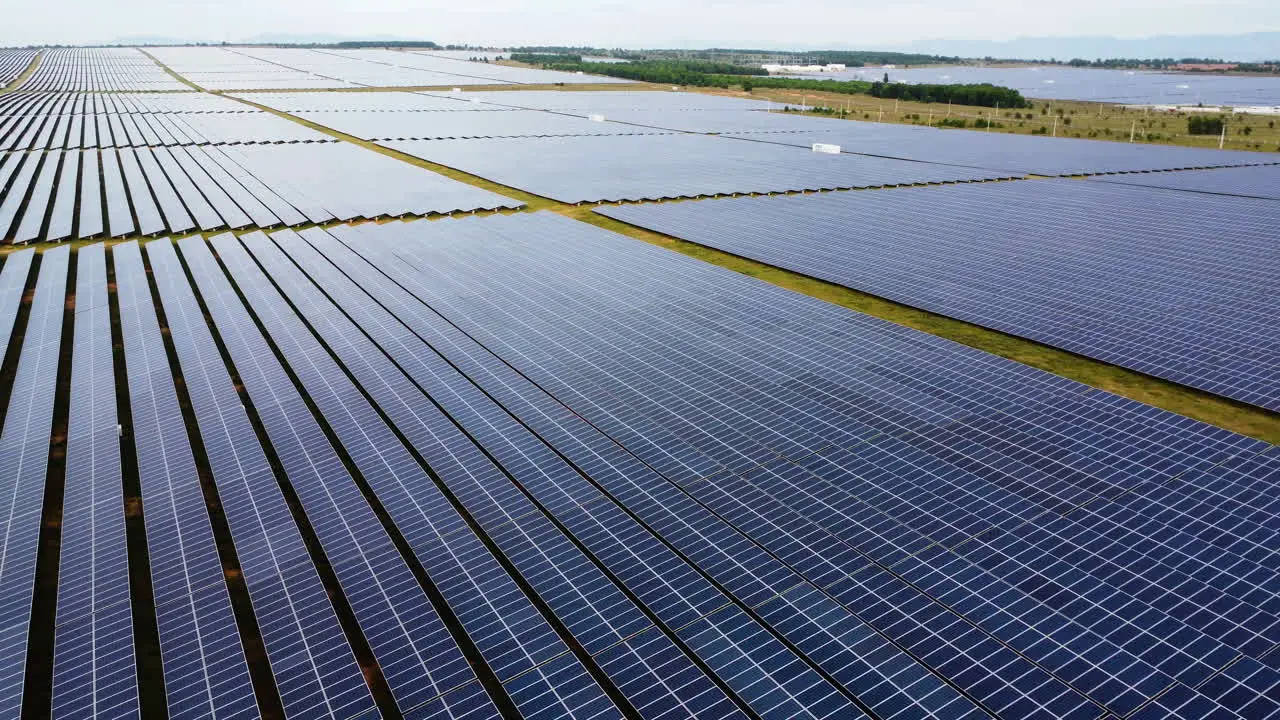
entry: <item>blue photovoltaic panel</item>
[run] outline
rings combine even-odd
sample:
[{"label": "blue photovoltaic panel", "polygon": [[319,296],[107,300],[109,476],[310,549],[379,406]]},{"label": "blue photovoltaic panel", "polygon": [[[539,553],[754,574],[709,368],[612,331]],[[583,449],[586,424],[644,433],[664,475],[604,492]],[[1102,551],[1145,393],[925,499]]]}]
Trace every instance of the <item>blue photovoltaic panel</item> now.
[{"label": "blue photovoltaic panel", "polygon": [[512,137],[545,137],[554,136],[659,134],[671,131],[612,122],[594,122],[589,119],[533,110],[513,110],[493,113],[491,107],[477,105],[475,111],[467,111],[467,106],[459,102],[459,112],[370,112],[320,111],[294,113],[300,118],[366,140],[450,139]]},{"label": "blue photovoltaic panel", "polygon": [[[478,107],[492,109],[515,108],[546,110],[582,116],[630,111],[676,112],[733,111],[760,110],[778,106],[767,101],[696,93],[657,91],[594,91],[589,94],[554,90],[518,90],[496,92],[472,91],[461,94],[437,91],[417,93],[430,98],[453,101],[457,109],[468,109],[475,100],[482,101]],[[283,107],[280,109],[321,109],[312,107]],[[365,102],[361,100],[344,100],[344,102]],[[294,104],[306,101],[289,99]]]},{"label": "blue photovoltaic panel", "polygon": [[1196,687],[1198,692],[1243,717],[1250,718],[1280,718],[1280,671],[1275,670],[1273,658],[1266,665],[1244,657],[1221,674]]},{"label": "blue photovoltaic panel", "polygon": [[1280,164],[1194,171],[1128,175],[1105,179],[1110,182],[1150,187],[1156,187],[1204,193],[1280,200]]},{"label": "blue photovoltaic panel", "polygon": [[[319,345],[288,307],[266,284],[266,277],[250,272],[236,277],[248,297],[252,298],[273,339],[360,469],[361,474],[405,533],[420,561],[452,606],[459,608],[460,619],[498,677],[506,678],[565,650],[563,644],[452,508],[428,476],[362,399]],[[474,677],[456,649],[451,653],[440,652],[432,673],[436,694]],[[282,255],[269,253],[270,245],[264,236],[250,236],[249,243],[265,266],[278,272]],[[241,249],[229,250],[220,248],[231,264],[251,262]],[[413,696],[400,702],[405,708],[432,701],[432,697]],[[267,301],[275,304],[280,310],[265,310]]]},{"label": "blue photovoltaic panel", "polygon": [[[262,240],[253,239],[249,247],[350,370],[465,506],[474,511],[491,538],[590,654],[603,653],[650,626],[649,621],[537,508],[524,498],[445,416],[422,404],[422,394],[351,322],[344,319],[280,252]],[[639,688],[650,718],[679,712],[690,695],[698,696],[706,717],[733,715],[737,710],[660,634],[631,651],[635,656],[624,678]],[[394,359],[411,362],[410,356],[398,350],[410,337],[407,330],[382,310],[298,236],[286,231],[272,236],[357,320],[366,320],[376,337],[392,344]],[[521,455],[501,447],[503,440],[488,434],[495,441],[486,445],[500,458],[523,458],[511,464],[517,479],[530,479],[548,466],[562,464],[544,447],[533,447],[507,435],[507,444]],[[460,594],[452,579],[457,573],[430,555],[434,538],[410,538],[410,542],[425,547],[418,554],[451,603],[474,606],[467,593]],[[453,394],[500,412],[462,378],[437,359],[435,368],[412,363],[414,370],[453,382]],[[402,472],[405,490],[423,508],[439,503],[421,486],[431,481],[424,476],[416,480],[413,471]],[[382,500],[402,528],[418,526],[406,512],[410,503],[391,501],[398,493],[388,487]],[[684,671],[684,682],[677,688],[660,689],[662,679],[649,668],[661,661],[672,674]],[[498,583],[479,574],[474,581],[496,605],[511,607],[512,601],[497,602]],[[451,553],[462,554],[465,536],[453,531],[443,538]],[[527,437],[509,418],[489,414],[490,422]],[[378,491],[380,471],[364,470],[365,476]],[[387,442],[381,442],[382,454],[393,460],[397,453]],[[513,608],[502,613],[509,625],[521,616]],[[531,629],[523,632],[519,642],[527,644],[538,635]],[[361,428],[376,440],[379,431],[366,425]],[[323,408],[326,403],[318,393],[311,394]],[[488,645],[482,635],[477,641],[483,651]],[[464,553],[476,565],[476,552]],[[483,628],[483,615],[471,620]],[[519,591],[512,583],[510,593],[515,598]],[[313,349],[303,355],[319,358]],[[340,372],[335,367],[324,375]]]},{"label": "blue photovoltaic panel", "polygon": [[[43,253],[18,365],[0,436],[0,516],[6,519],[0,530],[0,554],[5,560],[0,566],[0,717],[19,717],[27,657],[27,644],[48,459],[70,253],[66,246]],[[16,310],[17,300],[24,288],[32,254],[22,254],[8,258],[0,278],[0,310],[11,319],[10,307]]]},{"label": "blue photovoltaic panel", "polygon": [[98,244],[78,250],[71,380],[54,649],[53,716],[60,718],[136,718],[139,712],[125,527],[124,495],[116,410],[116,395],[104,245]]},{"label": "blue photovoltaic panel", "polygon": [[205,698],[218,709],[226,701],[228,709],[256,711],[242,702],[250,691],[247,666],[188,437],[138,245],[132,241],[112,248],[133,427],[128,429],[136,451],[162,661],[171,717],[201,717],[208,714],[207,706],[188,702],[191,697]]},{"label": "blue photovoltaic panel", "polygon": [[[146,246],[178,358],[231,534],[287,718],[323,715],[340,718],[369,709],[371,702],[369,691],[305,545],[203,317],[171,241],[162,238]],[[253,709],[254,703],[249,686],[229,683],[225,689],[210,696],[194,693],[187,703],[200,703],[214,716],[235,716],[236,708]],[[202,276],[211,257],[191,262],[194,275]],[[214,307],[222,298],[206,295],[206,301]]]},{"label": "blue photovoltaic panel", "polygon": [[[753,596],[752,583],[739,576],[744,566],[771,577],[769,584],[788,588],[797,581],[779,574],[779,566],[764,562],[727,528],[662,487],[662,481],[611,442],[515,374],[412,297],[386,283],[321,231],[308,231],[304,234],[357,282],[419,334],[450,350],[450,360],[490,382],[484,384],[511,408],[515,408],[560,449],[602,481],[658,528],[672,531],[669,537],[722,581]],[[466,419],[488,404],[483,396],[455,383],[441,384],[433,375],[449,376],[449,369],[433,370],[428,366],[412,373],[435,398],[451,411],[499,457],[512,456],[511,466],[581,540],[607,562],[617,563],[616,572],[672,626],[678,627],[724,603],[723,596],[702,579],[690,576],[674,553],[591,488],[581,484],[578,474],[554,461],[539,460],[535,465],[544,478],[532,477],[502,445],[517,442],[522,432],[504,413],[485,413],[472,421]],[[849,625],[837,632],[824,627],[816,632],[809,613],[819,605],[786,603],[769,613],[777,630],[798,646],[829,649],[817,654],[819,665],[866,697],[870,706],[888,715],[927,714],[944,706],[943,715],[958,717],[965,702],[915,663],[902,664],[900,654],[838,607],[823,609],[824,625],[833,626],[839,616]],[[335,229],[346,241],[367,254],[394,280],[419,293],[429,293],[415,278],[410,265],[377,251],[377,233]],[[421,365],[431,355],[408,346],[387,328],[395,324],[359,308],[366,327],[407,368]],[[776,662],[787,654],[760,635],[753,646],[739,646],[740,660],[721,650],[702,658],[732,676],[743,666],[767,657]],[[808,689],[803,672],[775,677],[776,691],[764,684],[747,684],[746,698],[753,707],[774,707],[769,695]],[[719,626],[733,619],[716,613],[708,631],[728,632]],[[329,275],[322,284],[340,298],[351,293],[331,289],[342,284]],[[518,442],[523,457],[538,458],[537,448]],[[918,703],[913,696],[932,697],[933,708]],[[456,232],[479,227],[473,224],[451,227]],[[632,554],[645,564],[625,561]],[[396,254],[410,245],[397,242]]]},{"label": "blue photovoltaic panel", "polygon": [[[458,648],[361,493],[282,368],[273,357],[244,307],[222,304],[216,318],[231,355],[295,490],[318,536],[399,705],[406,710],[430,701],[473,677]],[[215,242],[220,255],[236,275],[242,290],[266,320],[289,309],[276,295],[277,308],[268,306],[257,283],[266,282],[234,237],[228,235]],[[201,252],[203,240],[183,246],[185,252]],[[211,283],[218,293],[228,288],[225,276]]]},{"label": "blue photovoltaic panel", "polygon": [[1171,687],[1164,693],[1130,717],[1134,720],[1238,720],[1245,717],[1231,711],[1185,685],[1179,683]]},{"label": "blue photovoltaic panel", "polygon": [[1280,290],[1280,256],[1273,251],[1280,210],[1273,202],[1094,183],[1037,181],[918,189],[892,193],[845,193],[803,197],[738,199],[723,202],[620,207],[599,210],[601,214],[876,295],[1024,337],[1265,408],[1280,409],[1280,314],[1270,297]]},{"label": "blue photovoltaic panel", "polygon": [[651,135],[520,138],[496,138],[484,140],[383,141],[381,145],[519,189],[568,203],[694,197],[722,194],[861,188],[979,180],[1009,177],[1008,173],[878,158],[826,154],[798,148],[693,135]]},{"label": "blue photovoltaic panel", "polygon": [[[1199,689],[1248,660],[1263,668],[1275,645],[1275,514],[1276,454],[1267,445],[1046,374],[555,217],[537,214],[340,232],[381,267],[410,266],[390,274],[457,327],[654,466],[669,468],[669,480],[819,586],[823,594],[787,596],[830,631],[838,627],[813,600],[849,606],[1004,717],[1026,717],[1038,705],[1054,717],[1134,713],[1177,682]],[[1249,689],[1231,701],[1238,707],[1264,693],[1270,677],[1251,670]],[[981,649],[990,642],[1017,653],[1012,665]],[[1035,678],[1015,664],[1030,662],[1043,681],[1020,687],[1016,678]],[[1067,703],[1061,681],[1096,704]],[[522,402],[497,383],[484,383],[514,408]],[[674,463],[667,449],[691,448],[674,456],[710,462]],[[1011,683],[993,694],[992,680]]]},{"label": "blue photovoltaic panel", "polygon": [[[3,261],[3,266],[0,270],[0,337],[5,348],[9,346],[20,304],[36,253],[34,249],[27,249],[8,254]],[[0,424],[0,430],[4,425]]]},{"label": "blue photovoltaic panel", "polygon": [[704,121],[695,126],[707,132],[719,128],[728,135],[744,139],[809,148],[814,143],[838,144],[845,153],[985,169],[1018,175],[1068,176],[1124,174],[1114,179],[1123,183],[1134,173],[1170,170],[1259,165],[1276,162],[1271,154],[1151,144],[964,130],[942,129],[892,123],[880,123],[795,116],[777,125],[793,125],[795,132],[758,134],[733,122]]}]

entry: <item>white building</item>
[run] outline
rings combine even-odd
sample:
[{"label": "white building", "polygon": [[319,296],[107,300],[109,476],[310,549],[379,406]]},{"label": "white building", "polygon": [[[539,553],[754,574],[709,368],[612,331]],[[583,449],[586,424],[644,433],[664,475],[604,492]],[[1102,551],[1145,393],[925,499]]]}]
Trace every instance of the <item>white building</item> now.
[{"label": "white building", "polygon": [[847,70],[847,66],[843,64],[811,65],[794,65],[772,64],[764,64],[760,66],[771,74],[813,74],[843,72]]}]

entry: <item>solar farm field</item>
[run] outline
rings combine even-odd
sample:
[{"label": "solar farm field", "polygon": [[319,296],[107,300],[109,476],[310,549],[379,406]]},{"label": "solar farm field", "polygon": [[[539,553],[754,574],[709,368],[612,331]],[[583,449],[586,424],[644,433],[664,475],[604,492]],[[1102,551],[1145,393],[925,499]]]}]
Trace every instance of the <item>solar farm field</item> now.
[{"label": "solar farm field", "polygon": [[[1276,375],[1280,205],[1271,155],[924,130],[776,113],[768,103],[398,49],[214,47],[66,48],[0,53],[0,72],[22,80],[0,102],[0,718],[457,719],[787,720],[1280,718],[1280,378]],[[1055,360],[1054,373],[1013,359],[1010,342]],[[946,322],[965,325],[965,345],[948,338]],[[840,292],[875,299],[859,312]]]}]

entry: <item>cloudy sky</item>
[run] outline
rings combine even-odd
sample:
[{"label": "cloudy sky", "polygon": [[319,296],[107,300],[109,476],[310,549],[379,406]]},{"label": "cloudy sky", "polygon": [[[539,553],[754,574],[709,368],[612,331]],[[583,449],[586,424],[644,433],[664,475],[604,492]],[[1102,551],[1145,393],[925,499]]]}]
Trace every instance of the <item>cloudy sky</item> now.
[{"label": "cloudy sky", "polygon": [[1005,40],[1020,37],[1106,36],[1138,37],[1280,30],[1280,3],[1276,0],[1080,0],[1062,4],[1035,0],[877,0],[733,0],[645,0],[638,2],[571,0],[364,0],[64,0],[46,3],[0,0],[0,45],[54,43],[100,43],[140,37],[161,37],[197,41],[238,41],[266,34],[392,36],[497,46],[515,44],[561,44],[631,47],[703,47],[714,46],[788,48],[845,47],[891,48],[934,39]]}]

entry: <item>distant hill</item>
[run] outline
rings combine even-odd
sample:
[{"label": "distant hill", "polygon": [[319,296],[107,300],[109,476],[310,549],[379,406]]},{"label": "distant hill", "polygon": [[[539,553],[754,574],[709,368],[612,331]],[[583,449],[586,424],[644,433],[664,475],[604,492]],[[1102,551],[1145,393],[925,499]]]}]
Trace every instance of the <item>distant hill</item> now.
[{"label": "distant hill", "polygon": [[1158,36],[1145,38],[1082,37],[1019,38],[1007,41],[955,40],[931,40],[917,41],[898,49],[927,53],[977,58],[988,57],[1003,58],[1068,60],[1072,58],[1221,58],[1225,60],[1251,62],[1280,59],[1280,32],[1258,32],[1233,35]]}]

